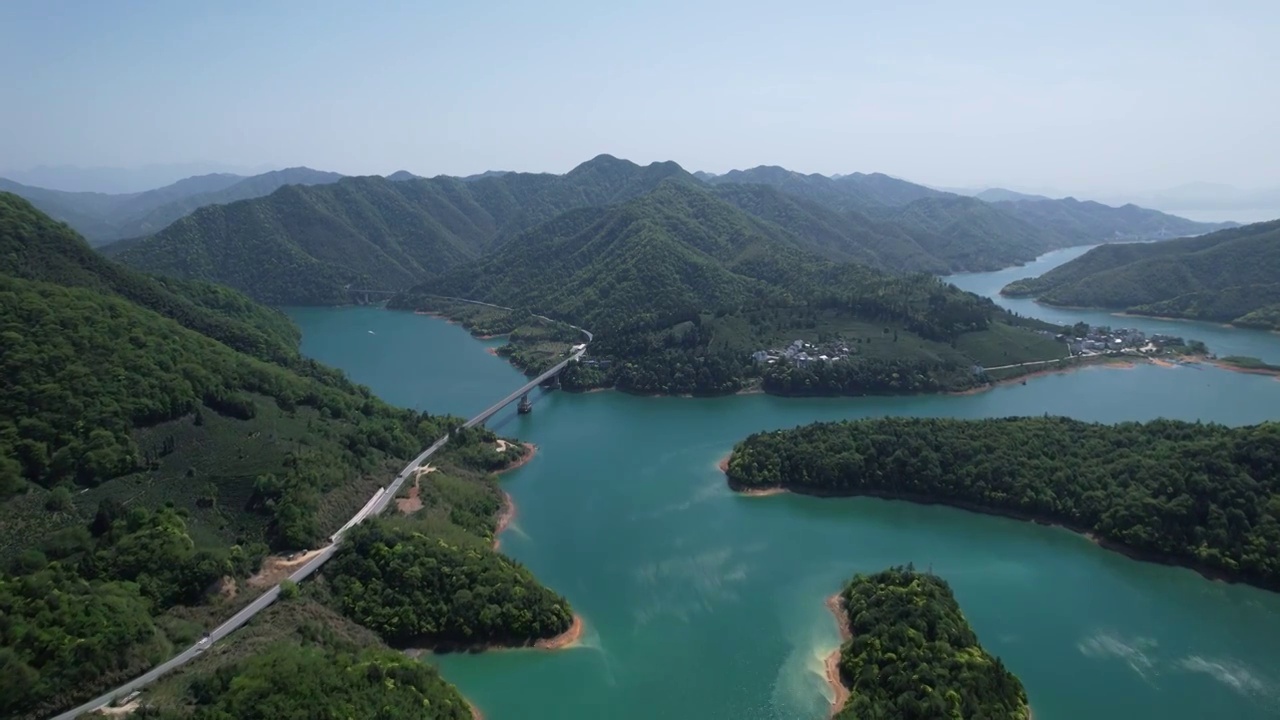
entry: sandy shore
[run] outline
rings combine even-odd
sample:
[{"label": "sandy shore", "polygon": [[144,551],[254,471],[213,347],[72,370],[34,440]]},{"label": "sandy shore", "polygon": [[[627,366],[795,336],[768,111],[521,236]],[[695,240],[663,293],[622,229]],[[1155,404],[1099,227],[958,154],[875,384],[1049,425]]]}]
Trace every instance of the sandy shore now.
[{"label": "sandy shore", "polygon": [[574,614],[571,627],[563,633],[552,638],[539,640],[534,643],[534,648],[549,650],[556,650],[569,648],[579,645],[584,628],[584,623],[580,615]]},{"label": "sandy shore", "polygon": [[1280,379],[1280,371],[1277,371],[1264,368],[1250,368],[1237,366],[1232,364],[1214,360],[1209,360],[1208,363],[1217,367],[1230,371],[1245,374],[1271,376]]},{"label": "sandy shore", "polygon": [[497,348],[490,347],[486,347],[485,350],[487,353],[493,356],[498,357]]},{"label": "sandy shore", "polygon": [[505,531],[516,516],[516,507],[512,498],[508,493],[503,492],[503,506],[498,518],[496,529],[494,533],[493,550],[500,550],[500,535]]},{"label": "sandy shore", "polygon": [[539,448],[535,444],[527,442],[522,442],[521,444],[526,450],[523,456],[510,465],[496,472],[495,474],[502,474],[516,469],[527,463],[534,458]]},{"label": "sandy shore", "polygon": [[[839,647],[825,658],[825,674],[827,682],[833,691],[834,697],[831,704],[830,715],[834,716],[843,707],[849,696],[849,690],[844,686],[840,676],[839,664],[841,648]],[[853,638],[848,619],[843,607],[843,601],[838,593],[827,598],[825,604],[836,620],[839,629],[842,646]]]},{"label": "sandy shore", "polygon": [[466,701],[471,715],[474,720],[485,720],[483,715],[476,706],[469,701]]}]

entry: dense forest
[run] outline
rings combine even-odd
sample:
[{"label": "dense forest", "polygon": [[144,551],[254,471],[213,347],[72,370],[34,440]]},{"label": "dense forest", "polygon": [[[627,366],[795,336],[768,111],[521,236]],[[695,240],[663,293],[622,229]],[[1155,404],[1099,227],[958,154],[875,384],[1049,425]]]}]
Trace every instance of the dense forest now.
[{"label": "dense forest", "polygon": [[850,690],[850,696],[835,717],[845,720],[880,718],[899,720],[932,720],[938,718],[986,718],[990,720],[1029,720],[1030,711],[1023,686],[1001,661],[985,651],[961,611],[946,581],[934,576],[905,568],[893,568],[870,575],[856,575],[839,594],[852,636],[841,648],[839,666],[841,680]]},{"label": "dense forest", "polygon": [[364,523],[350,531],[332,565],[324,570],[340,609],[352,619],[398,645],[459,646],[522,645],[561,634],[571,627],[572,613],[566,600],[538,584],[527,569],[458,533],[451,538],[390,522]]},{"label": "dense forest", "polygon": [[1244,226],[1200,236],[1149,244],[1114,245],[1099,247],[1036,278],[1012,282],[1001,291],[1005,295],[1034,296],[1046,303],[1073,306],[1091,306],[1120,309],[1128,313],[1221,322],[1259,329],[1280,329],[1280,220]]},{"label": "dense forest", "polygon": [[754,434],[736,446],[727,467],[731,484],[742,488],[780,486],[819,493],[883,496],[937,502],[1059,523],[1155,559],[1185,564],[1264,587],[1280,588],[1280,423],[1237,428],[1169,420],[1105,425],[1054,417],[973,420],[892,418],[806,425],[792,430]]},{"label": "dense forest", "polygon": [[[283,316],[230,290],[200,283],[160,281],[96,256],[78,236],[11,194],[0,197],[0,459],[0,717],[38,717],[69,706],[113,682],[133,676],[193,641],[255,596],[255,585],[247,582],[270,552],[317,548],[411,457],[463,420],[392,408],[339,373],[297,355],[298,330]],[[495,452],[493,433],[479,428],[458,435],[436,458],[461,479],[439,481],[462,500],[446,502],[435,482],[423,489],[433,523],[415,534],[468,539],[467,551],[444,560],[474,583],[476,596],[502,602],[516,594],[553,597],[523,570],[489,550],[500,494],[484,474],[512,462],[515,451]],[[529,636],[526,617],[489,618],[486,605],[461,604],[453,592],[434,605],[462,627],[482,627],[494,638]],[[380,659],[325,655],[338,669],[383,665]],[[237,715],[234,682],[214,706]],[[265,665],[248,664],[244,673],[266,671]],[[296,658],[310,668],[319,656]],[[428,681],[409,672],[404,682]]]},{"label": "dense forest", "polygon": [[[1029,330],[1040,325],[1008,314],[989,300],[967,293],[926,274],[891,275],[857,263],[833,262],[776,225],[750,217],[712,192],[687,183],[667,182],[642,197],[609,209],[588,208],[556,218],[499,247],[487,258],[461,266],[392,300],[392,307],[449,313],[444,296],[474,298],[546,314],[590,329],[595,335],[585,362],[568,370],[560,381],[569,389],[611,386],[637,393],[715,394],[733,392],[756,383],[778,394],[856,394],[965,390],[986,380],[974,367],[1061,358],[1065,347]],[[797,339],[839,346],[844,357],[825,366],[783,360],[768,365],[752,358],[755,351],[785,348]]]},{"label": "dense forest", "polygon": [[384,720],[472,720],[470,708],[455,688],[441,678],[431,664],[385,647],[374,634],[325,607],[322,594],[309,585],[307,591],[276,603],[256,618],[247,632],[238,633],[218,645],[216,652],[207,652],[180,672],[165,677],[144,693],[133,716],[166,720],[346,720],[350,718],[376,718]]}]

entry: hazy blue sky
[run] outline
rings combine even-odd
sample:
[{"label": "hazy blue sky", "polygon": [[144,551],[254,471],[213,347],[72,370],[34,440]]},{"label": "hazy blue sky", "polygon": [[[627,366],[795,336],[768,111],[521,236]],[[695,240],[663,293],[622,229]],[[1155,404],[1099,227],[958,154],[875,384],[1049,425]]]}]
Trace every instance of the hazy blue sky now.
[{"label": "hazy blue sky", "polygon": [[560,1],[550,2],[166,2],[7,0],[0,3],[0,64],[4,74],[0,121],[0,170],[43,165],[124,166],[195,161],[247,167],[304,165],[349,173],[465,174],[492,168],[562,172],[602,151],[641,162],[672,158],[687,168],[717,171],[771,163],[809,172],[879,171],[936,185],[1003,185],[1032,190],[1158,189],[1198,180],[1248,187],[1280,186],[1280,1],[1122,2],[895,2],[739,0],[724,3]]}]

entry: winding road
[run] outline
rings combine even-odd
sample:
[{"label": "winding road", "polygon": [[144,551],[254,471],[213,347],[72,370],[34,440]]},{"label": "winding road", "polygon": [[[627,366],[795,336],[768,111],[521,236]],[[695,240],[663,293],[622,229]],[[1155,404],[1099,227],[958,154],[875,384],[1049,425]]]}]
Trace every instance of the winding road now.
[{"label": "winding road", "polygon": [[[248,605],[210,632],[205,638],[143,674],[73,709],[54,716],[52,720],[70,720],[105,707],[116,698],[125,696],[153,682],[162,676],[196,658],[210,647],[240,628],[277,599],[282,587],[277,584],[255,599]],[[559,374],[567,365],[580,359],[586,350],[585,344],[574,353],[466,422],[462,427],[469,428],[482,424],[501,409],[540,385],[544,381]],[[370,509],[366,516],[381,514],[396,496],[402,484],[435,453],[447,444],[451,436],[446,435],[435,442],[416,457],[398,474]],[[287,577],[291,582],[301,582],[313,574],[334,555],[347,528],[336,532],[330,544]],[[490,304],[456,298],[449,299],[507,310],[513,309]],[[593,337],[590,332],[575,326],[570,326],[584,333],[589,343]],[[538,315],[534,316],[552,322],[560,322]]]}]

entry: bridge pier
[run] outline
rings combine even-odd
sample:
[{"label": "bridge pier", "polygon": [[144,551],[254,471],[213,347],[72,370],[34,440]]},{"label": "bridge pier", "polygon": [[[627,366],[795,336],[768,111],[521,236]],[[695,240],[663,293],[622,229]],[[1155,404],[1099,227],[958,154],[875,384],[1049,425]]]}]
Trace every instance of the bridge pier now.
[{"label": "bridge pier", "polygon": [[525,393],[521,398],[517,408],[519,414],[526,414],[532,412],[532,405],[529,399],[528,393]]}]

